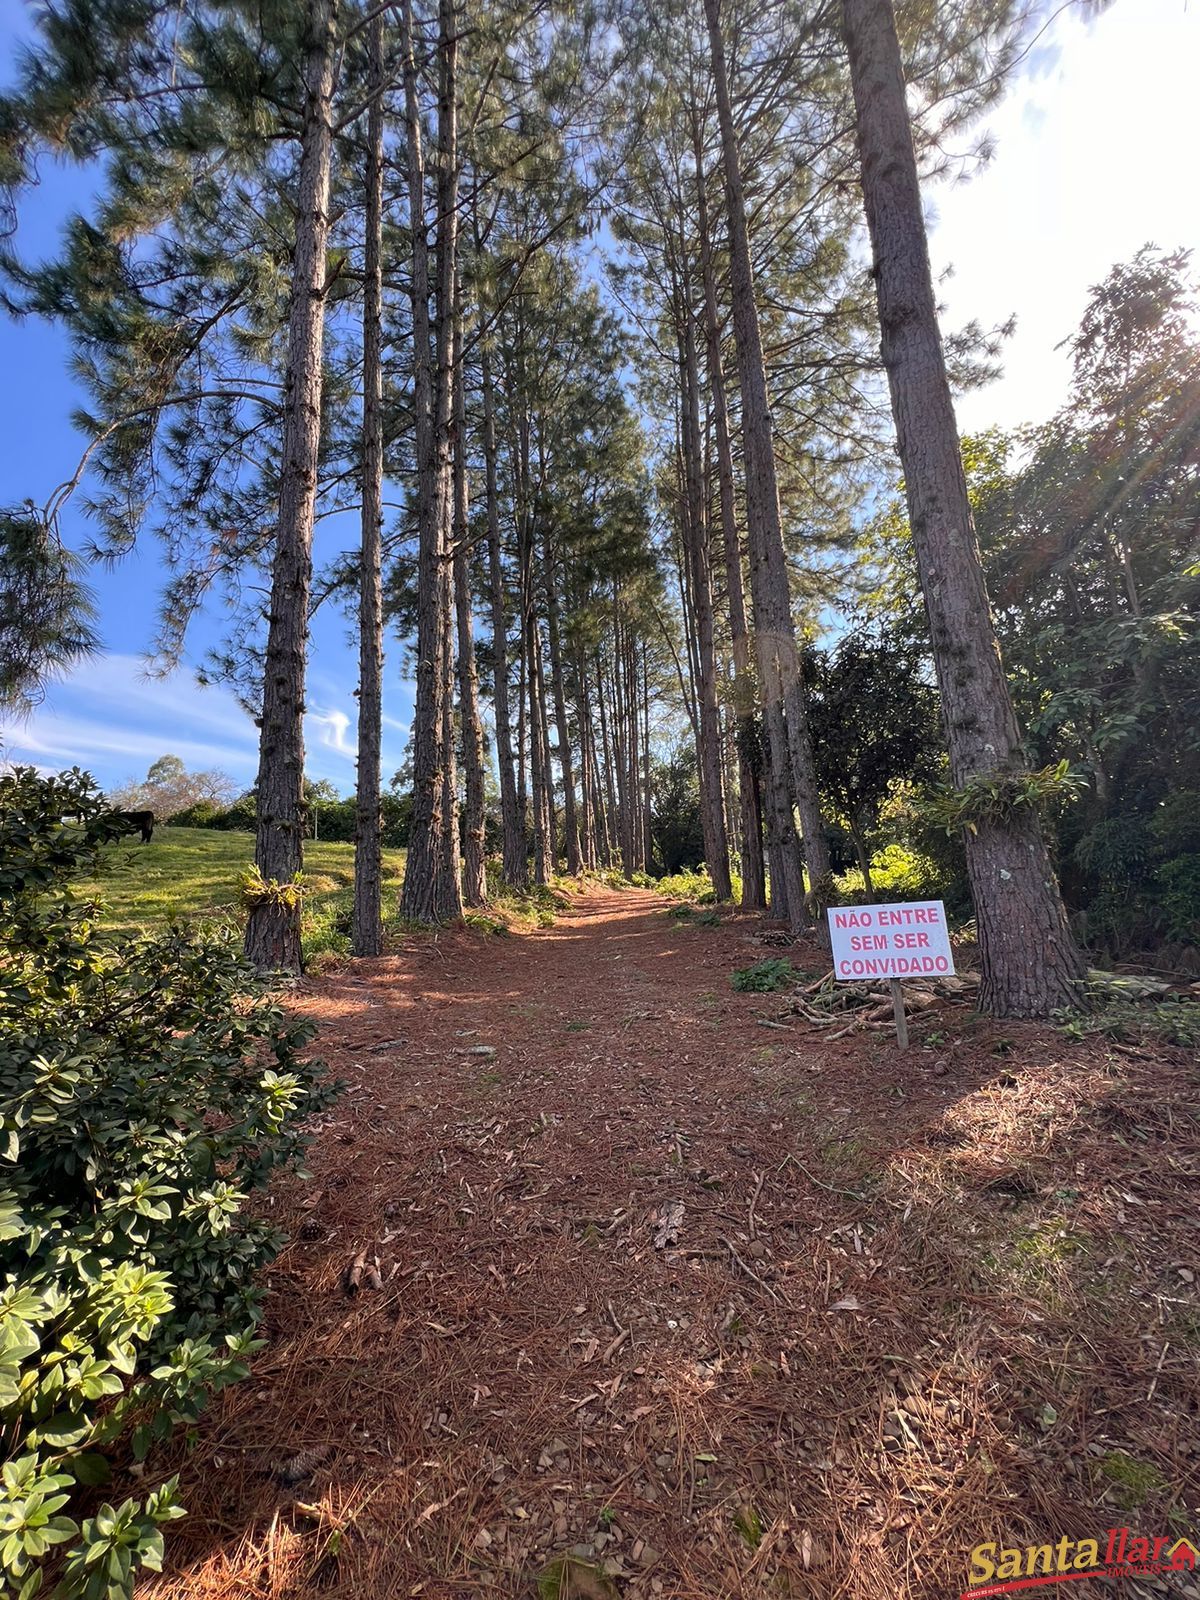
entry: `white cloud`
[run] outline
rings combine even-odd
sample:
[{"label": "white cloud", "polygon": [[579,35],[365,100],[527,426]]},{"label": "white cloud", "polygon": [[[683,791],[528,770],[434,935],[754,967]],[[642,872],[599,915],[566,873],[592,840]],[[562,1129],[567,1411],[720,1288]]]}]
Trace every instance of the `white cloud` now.
[{"label": "white cloud", "polygon": [[305,719],[307,728],[314,729],[320,745],[352,761],[357,757],[357,741],[351,734],[352,722],[350,717],[338,708],[325,712],[309,711]]},{"label": "white cloud", "polygon": [[[93,773],[106,787],[142,775],[153,761],[167,753],[178,755],[190,768],[221,768],[247,788],[255,781],[258,759],[258,729],[230,691],[220,686],[200,687],[185,668],[168,680],[147,678],[143,659],[117,652],[81,665],[62,681],[51,685],[45,703],[25,722],[0,723],[0,759],[56,770],[76,764]],[[335,704],[339,688],[331,677],[319,685],[325,696],[305,716],[306,769],[311,777],[331,779],[344,789],[357,757],[356,716]],[[409,723],[385,715],[384,766],[389,773],[399,763]],[[403,686],[399,697],[402,710],[412,703]]]},{"label": "white cloud", "polygon": [[1150,240],[1165,248],[1200,245],[1200,188],[1194,173],[1196,82],[1200,59],[1200,8],[1175,0],[1125,0],[1089,23],[1075,9],[1060,16],[1047,37],[1058,54],[1041,50],[984,125],[994,134],[998,152],[990,166],[968,184],[928,192],[936,220],[930,243],[935,273],[952,264],[954,274],[940,286],[949,328],[975,317],[994,326],[1017,314],[1017,332],[1006,348],[1004,377],[992,386],[963,397],[958,408],[962,426],[1011,425],[1046,418],[1066,398],[1068,355],[1057,347],[1076,328],[1091,286]]},{"label": "white cloud", "polygon": [[185,670],[167,680],[148,678],[141,657],[114,653],[83,664],[59,683],[51,685],[46,700],[27,721],[0,724],[0,741],[9,760],[33,759],[40,764],[79,765],[94,771],[101,782],[110,783],[140,774],[162,754],[175,753],[191,767],[222,767],[240,781],[252,782],[257,762],[257,729],[228,689],[200,687]]}]

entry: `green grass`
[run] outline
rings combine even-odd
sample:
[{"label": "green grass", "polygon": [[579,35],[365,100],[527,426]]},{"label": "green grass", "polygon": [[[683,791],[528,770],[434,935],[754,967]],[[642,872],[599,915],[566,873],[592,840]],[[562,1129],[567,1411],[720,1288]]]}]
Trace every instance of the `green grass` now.
[{"label": "green grass", "polygon": [[[148,845],[122,843],[108,851],[105,873],[80,885],[83,891],[94,891],[106,904],[104,927],[112,933],[130,935],[160,927],[171,920],[223,916],[238,907],[238,875],[253,862],[254,836],[248,833],[161,827]],[[306,841],[304,852],[308,895],[304,917],[313,930],[332,928],[339,914],[350,909],[353,883],[353,845]],[[406,852],[396,849],[383,851],[384,915],[392,908],[400,886]]]}]

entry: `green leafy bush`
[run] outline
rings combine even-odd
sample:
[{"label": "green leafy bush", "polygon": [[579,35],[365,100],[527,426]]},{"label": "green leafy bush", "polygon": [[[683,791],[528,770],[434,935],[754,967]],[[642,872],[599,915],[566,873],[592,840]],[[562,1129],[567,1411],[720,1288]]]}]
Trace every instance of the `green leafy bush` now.
[{"label": "green leafy bush", "polygon": [[[715,897],[711,880],[706,865],[697,869],[685,869],[658,879],[651,885],[657,892],[670,898],[693,901],[698,904],[712,903]],[[731,881],[734,904],[741,902],[742,882],[739,874],[731,871]]]},{"label": "green leafy bush", "polygon": [[27,1600],[41,1590],[47,1562],[56,1570],[58,1595],[80,1600],[114,1600],[131,1595],[138,1570],[162,1563],[162,1526],[181,1514],[173,1480],[77,1521],[75,1502],[133,1456],[140,1461],[180,1423],[193,1422],[211,1393],[245,1375],[259,1309],[255,1275],[282,1242],[273,1228],[242,1210],[246,1193],[301,1157],[301,1123],[333,1097],[319,1064],[299,1059],[312,1028],[288,1020],[245,966],[230,927],[176,928],[117,947],[99,937],[99,907],[73,890],[73,880],[100,871],[103,849],[119,832],[93,784],[77,771],[51,779],[21,768],[0,780],[0,1411],[8,1457],[0,1475],[0,1571],[11,1594]]},{"label": "green leafy bush", "polygon": [[698,869],[685,869],[661,878],[653,885],[657,892],[669,898],[687,900],[700,904],[712,902],[714,895],[711,880],[705,866]]},{"label": "green leafy bush", "polygon": [[944,898],[945,876],[940,867],[926,856],[902,843],[894,842],[877,851],[871,861],[872,891],[868,893],[862,872],[857,867],[834,878],[839,900],[843,903],[861,903]]},{"label": "green leafy bush", "polygon": [[1166,921],[1167,937],[1173,941],[1200,945],[1200,853],[1179,856],[1161,867],[1158,874],[1160,904]]},{"label": "green leafy bush", "polygon": [[786,957],[765,960],[744,969],[735,970],[731,976],[732,987],[739,992],[773,992],[795,981],[797,974]]}]

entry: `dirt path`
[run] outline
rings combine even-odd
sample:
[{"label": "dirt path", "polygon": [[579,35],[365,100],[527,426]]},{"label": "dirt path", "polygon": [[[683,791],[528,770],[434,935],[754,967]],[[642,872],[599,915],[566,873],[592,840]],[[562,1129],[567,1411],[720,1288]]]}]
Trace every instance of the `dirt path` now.
[{"label": "dirt path", "polygon": [[[1079,1538],[1131,1516],[1159,1533],[1195,1499],[1195,1345],[1167,1322],[1183,1306],[1196,1340],[1194,1208],[1168,1168],[1200,1173],[1188,1062],[1117,1055],[1034,1028],[998,1030],[959,1006],[929,1020],[905,1057],[883,1033],[827,1042],[814,1030],[760,1026],[785,1010],[780,997],[734,994],[729,972],[773,954],[757,920],[730,916],[717,928],[678,924],[650,893],[582,894],[548,931],[504,939],[456,932],[314,981],[297,1003],[321,1023],[320,1050],[349,1085],[313,1145],[311,1183],[282,1186],[273,1206],[293,1240],[270,1275],[266,1349],[250,1381],[222,1398],[181,1467],[190,1516],[173,1538],[173,1574],[147,1593],[176,1596],[537,1596],[601,1597],[944,1596],[965,1589],[972,1545]],[[343,1271],[358,1253],[378,1262],[383,1287],[345,1294]],[[794,945],[793,962],[820,971],[820,952]]]}]

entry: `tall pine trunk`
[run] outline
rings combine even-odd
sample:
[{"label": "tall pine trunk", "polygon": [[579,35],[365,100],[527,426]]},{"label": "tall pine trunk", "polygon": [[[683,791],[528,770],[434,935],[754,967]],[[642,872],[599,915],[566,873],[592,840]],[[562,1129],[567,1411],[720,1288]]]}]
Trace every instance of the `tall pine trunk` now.
[{"label": "tall pine trunk", "polygon": [[428,237],[425,210],[425,173],[411,0],[405,0],[401,10],[408,188],[412,253],[411,276],[414,429],[418,547],[417,656],[413,728],[413,809],[401,902],[401,914],[414,921],[429,923],[438,920],[438,894],[443,848],[443,617],[440,609],[445,593],[442,556],[443,518],[436,491],[433,379],[430,320]]},{"label": "tall pine trunk", "polygon": [[558,598],[552,548],[546,539],[544,576],[554,716],[559,760],[564,792],[564,851],[567,872],[575,876],[580,871],[581,859],[579,828],[575,786],[575,773],[567,712],[561,645]]},{"label": "tall pine trunk", "polygon": [[454,578],[458,655],[458,677],[465,790],[462,860],[463,901],[468,907],[481,907],[487,901],[485,838],[485,793],[483,733],[479,707],[478,678],[474,641],[468,546],[469,526],[469,490],[466,459],[465,366],[462,356],[462,287],[456,283],[453,442],[454,500]]},{"label": "tall pine trunk", "polygon": [[610,738],[610,727],[606,700],[602,660],[598,648],[594,654],[601,739],[604,793],[606,812],[604,838],[605,866],[613,866],[621,846],[622,815],[618,790],[614,781],[615,764],[614,745]]},{"label": "tall pine trunk", "polygon": [[[959,439],[940,337],[900,51],[890,0],[843,0],[843,16],[854,91],[863,193],[873,250],[883,358],[888,375],[914,544],[930,627],[953,783],[960,790],[977,778],[1018,774],[1023,765],[1018,728],[993,625],[960,455]],[[1066,916],[1038,817],[1030,807],[1014,807],[1001,818],[980,818],[966,834],[967,862],[975,907],[982,966],[981,1007],[997,1016],[1040,1017],[1078,1001],[1083,962],[1070,937]]]},{"label": "tall pine trunk", "polygon": [[352,951],[357,956],[377,956],[382,952],[381,871],[382,590],[381,548],[383,456],[382,363],[382,273],[381,260],[383,169],[383,12],[372,20],[368,40],[368,92],[372,97],[368,118],[365,187],[365,238],[363,294],[363,401],[359,626],[359,662],[354,889],[351,929]]},{"label": "tall pine trunk", "polygon": [[458,163],[457,158],[456,77],[457,34],[452,6],[445,0],[439,6],[438,66],[436,367],[431,346],[428,237],[425,214],[424,171],[411,1],[403,4],[405,113],[412,245],[413,355],[418,531],[417,677],[414,714],[414,805],[401,905],[402,913],[413,921],[437,922],[461,916],[462,905],[457,817],[457,768],[453,739],[454,618],[453,605],[452,380],[454,361],[454,285],[456,268]]},{"label": "tall pine trunk", "polygon": [[[773,776],[777,779],[790,772],[810,882],[815,891],[831,878],[831,865],[820,811],[803,682],[800,673],[792,615],[774,455],[771,413],[755,295],[742,176],[720,28],[719,0],[704,0],[709,36],[725,178],[734,331],[739,370],[755,644]],[[790,923],[797,931],[808,923],[804,887],[794,849],[783,850],[784,890]]]},{"label": "tall pine trunk", "polygon": [[435,879],[435,908],[438,921],[460,918],[463,909],[457,762],[454,716],[456,645],[454,534],[454,401],[458,363],[456,290],[458,274],[458,194],[460,170],[457,131],[457,57],[459,33],[454,0],[439,0],[438,79],[437,220],[435,233],[437,269],[436,305],[435,482],[441,529],[438,608],[442,621],[442,640],[438,668],[441,676],[443,797],[441,868]]},{"label": "tall pine trunk", "polygon": [[749,629],[747,625],[740,543],[737,529],[734,467],[722,358],[720,329],[698,121],[693,126],[698,204],[699,243],[704,302],[706,357],[716,440],[718,487],[733,663],[733,702],[741,827],[742,908],[755,910],[766,909],[766,882],[763,843],[763,817],[760,779],[761,758],[755,715],[755,694]]},{"label": "tall pine trunk", "polygon": [[480,353],[483,420],[482,444],[484,457],[489,589],[492,633],[493,697],[497,760],[500,782],[502,832],[502,873],[505,883],[518,890],[526,888],[528,876],[527,847],[523,812],[519,804],[512,741],[507,634],[496,457],[495,401],[490,352],[485,340]]},{"label": "tall pine trunk", "polygon": [[699,409],[699,383],[694,318],[686,276],[679,288],[676,313],[679,324],[682,418],[682,446],[685,480],[683,525],[687,541],[696,653],[696,671],[699,718],[697,749],[702,831],[707,865],[717,902],[732,899],[729,856],[724,810],[722,772],[722,734],[717,687],[717,667],[712,599],[711,561],[702,468],[702,448]]},{"label": "tall pine trunk", "polygon": [[[288,328],[278,523],[274,557],[260,727],[255,864],[266,884],[289,885],[303,866],[304,754],[303,723],[313,536],[322,422],[323,346],[332,129],[331,107],[336,57],[336,0],[306,0],[305,96],[300,147],[295,238]],[[250,907],[245,937],[245,953],[259,970],[298,974],[301,969],[301,908],[298,897],[269,893]]]}]

